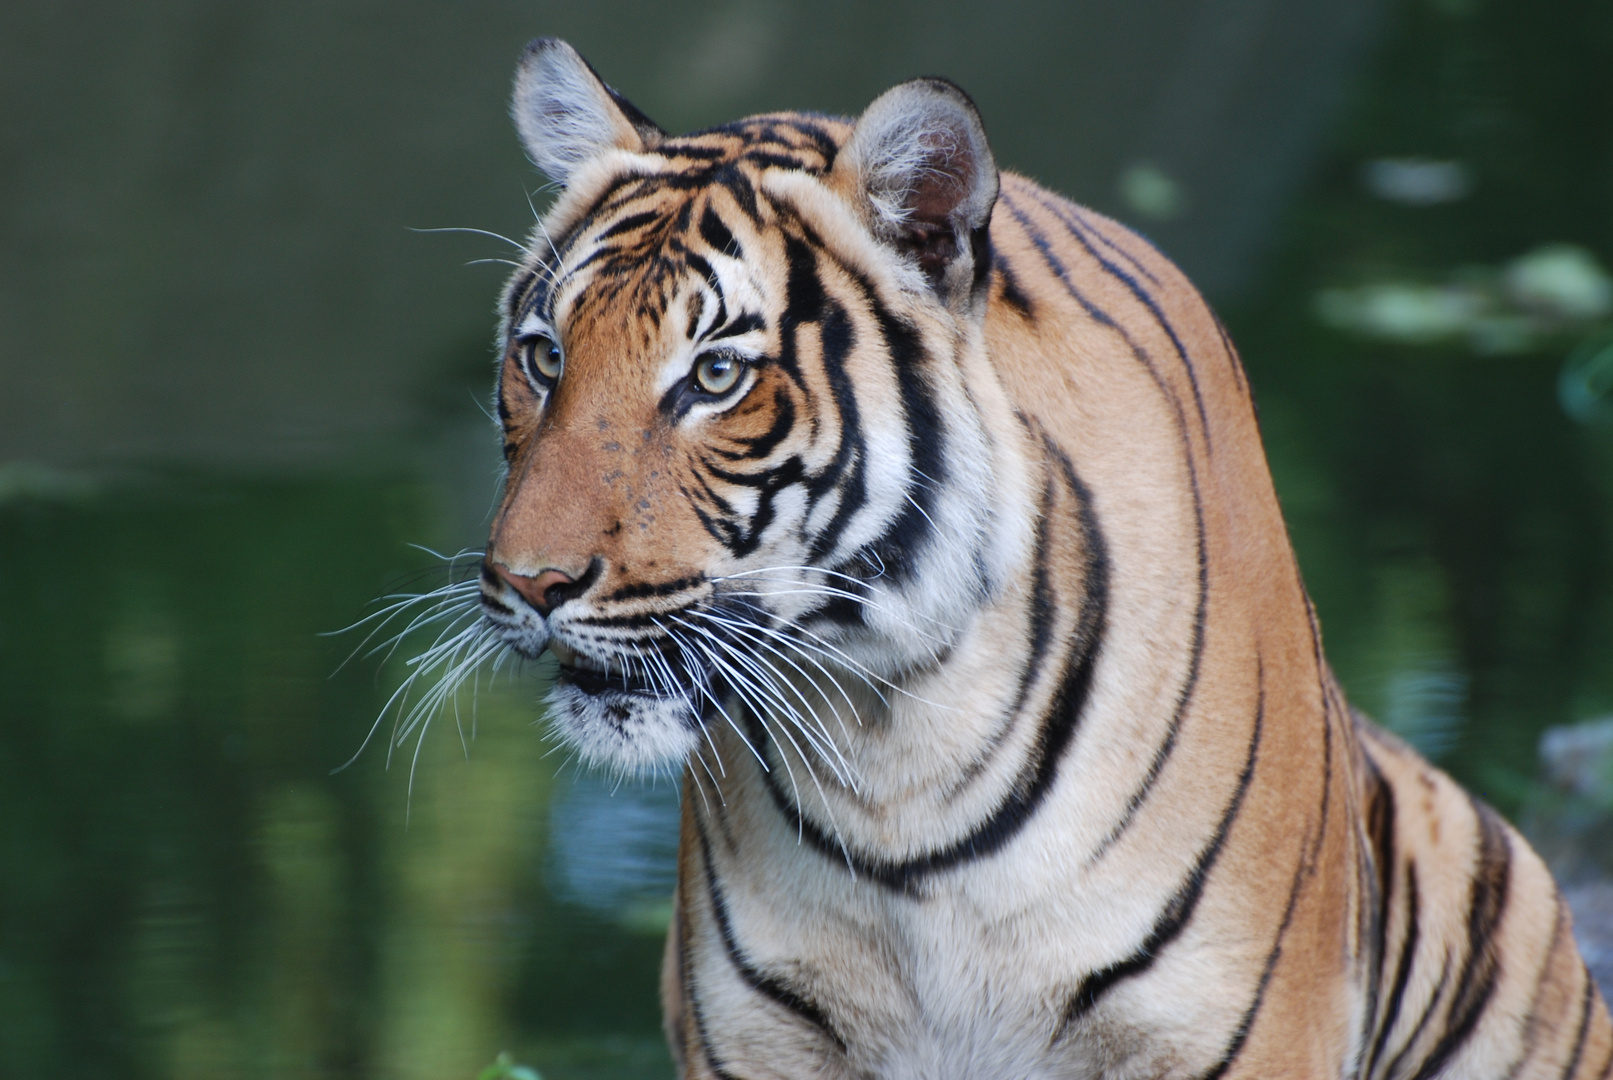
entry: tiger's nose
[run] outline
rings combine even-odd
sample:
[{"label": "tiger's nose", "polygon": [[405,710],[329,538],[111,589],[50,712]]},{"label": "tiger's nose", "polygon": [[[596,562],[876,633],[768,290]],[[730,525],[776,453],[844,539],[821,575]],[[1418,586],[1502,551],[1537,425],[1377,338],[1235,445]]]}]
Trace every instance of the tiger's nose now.
[{"label": "tiger's nose", "polygon": [[567,586],[575,584],[575,579],[559,570],[548,569],[531,576],[518,574],[494,562],[491,567],[497,575],[543,615],[547,616],[553,608],[566,600],[576,590],[568,590]]}]

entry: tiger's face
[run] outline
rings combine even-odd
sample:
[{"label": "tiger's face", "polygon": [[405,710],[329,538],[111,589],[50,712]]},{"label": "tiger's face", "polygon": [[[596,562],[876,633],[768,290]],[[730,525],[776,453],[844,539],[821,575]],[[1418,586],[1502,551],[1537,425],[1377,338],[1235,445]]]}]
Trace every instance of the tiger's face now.
[{"label": "tiger's face", "polygon": [[999,584],[1007,554],[984,539],[1000,498],[1000,461],[963,370],[980,345],[979,249],[997,181],[972,105],[949,84],[927,83],[858,123],[792,115],[763,116],[690,137],[668,138],[605,86],[567,45],[535,42],[518,76],[515,114],[532,158],[565,188],[506,291],[497,408],[509,472],[482,571],[482,612],[516,651],[533,658],[547,648],[560,664],[549,707],[556,724],[585,758],[636,771],[679,762],[698,747],[705,726],[788,703],[790,683],[889,679],[944,652],[973,607]]}]

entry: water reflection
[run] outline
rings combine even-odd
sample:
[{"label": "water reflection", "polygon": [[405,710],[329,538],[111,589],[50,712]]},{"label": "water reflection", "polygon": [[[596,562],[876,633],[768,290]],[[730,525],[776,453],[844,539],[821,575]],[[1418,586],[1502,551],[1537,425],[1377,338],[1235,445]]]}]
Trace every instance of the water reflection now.
[{"label": "water reflection", "polygon": [[1361,169],[1362,180],[1368,191],[1380,198],[1412,207],[1425,207],[1458,201],[1470,193],[1473,182],[1470,168],[1458,161],[1441,161],[1422,158],[1384,158],[1367,162]]},{"label": "water reflection", "polygon": [[654,934],[664,933],[671,916],[670,900],[675,878],[680,793],[677,785],[663,780],[656,783],[617,783],[606,777],[580,775],[551,803],[550,879],[561,898],[587,907],[632,929]]},{"label": "water reflection", "polygon": [[1314,301],[1318,318],[1333,327],[1397,343],[1416,345],[1464,344],[1476,356],[1524,354],[1583,339],[1606,328],[1608,315],[1613,314],[1613,280],[1591,252],[1573,244],[1548,244],[1534,249],[1496,269],[1478,266],[1464,267],[1442,285],[1402,281],[1379,281],[1351,288],[1332,287],[1321,290]]},{"label": "water reflection", "polygon": [[1380,561],[1373,581],[1374,625],[1370,632],[1373,651],[1372,668],[1380,674],[1373,684],[1354,689],[1354,703],[1437,762],[1460,741],[1466,716],[1467,679],[1453,633],[1449,586],[1443,567],[1425,555]]},{"label": "water reflection", "polygon": [[458,751],[457,739],[437,737],[434,758],[416,773],[408,830],[384,830],[381,839],[393,876],[380,943],[380,1022],[376,1037],[380,1072],[386,1076],[433,1078],[466,1074],[509,1036],[503,1007],[521,974],[519,961],[531,936],[543,929],[533,923],[530,899],[522,903],[522,885],[529,885],[541,848],[540,821],[523,807],[543,804],[551,780],[541,761],[542,749],[527,727],[532,704],[516,691],[494,692],[480,694],[477,743],[471,761],[449,763],[441,750]]},{"label": "water reflection", "polygon": [[1558,380],[1558,397],[1564,412],[1586,425],[1605,425],[1613,420],[1613,342],[1594,338],[1577,347],[1565,361]]},{"label": "water reflection", "polygon": [[[410,786],[411,744],[388,771],[380,746],[338,774],[403,673],[359,664],[330,677],[350,644],[318,637],[419,564],[405,539],[440,533],[429,487],[409,478],[261,483],[173,478],[158,489],[118,490],[86,503],[20,499],[0,508],[0,561],[31,572],[0,577],[0,812],[5,816],[6,922],[0,945],[0,1006],[40,1023],[3,1029],[0,1074],[44,1076],[64,1048],[99,1074],[136,1077],[325,1076],[471,1077],[505,1047],[543,1065],[546,1077],[666,1075],[650,978],[660,942],[620,928],[665,919],[667,841],[654,835],[675,812],[673,790],[611,793],[586,779],[578,795],[536,732],[538,683],[515,673],[462,699],[463,743],[451,709],[433,719]],[[638,861],[560,860],[548,853],[551,828],[603,848],[625,829],[639,830]]]}]

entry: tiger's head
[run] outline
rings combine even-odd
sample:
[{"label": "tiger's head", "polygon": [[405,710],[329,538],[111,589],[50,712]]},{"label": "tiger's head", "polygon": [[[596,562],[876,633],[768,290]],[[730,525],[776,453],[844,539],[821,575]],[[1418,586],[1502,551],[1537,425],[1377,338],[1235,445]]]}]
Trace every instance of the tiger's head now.
[{"label": "tiger's head", "polygon": [[560,663],[549,710],[582,757],[634,772],[679,762],[702,742],[702,729],[744,711],[788,706],[787,682],[897,680],[944,655],[980,604],[1002,588],[1023,555],[1029,529],[1012,410],[989,371],[983,339],[990,220],[999,178],[974,104],[950,82],[923,78],[885,92],[855,121],[801,114],[762,115],[688,136],[670,137],[605,84],[567,43],[543,38],[529,46],[518,69],[512,112],[529,157],[561,189],[504,293],[497,406],[508,473],[480,576],[483,613],[509,646],[531,658],[548,648]]}]

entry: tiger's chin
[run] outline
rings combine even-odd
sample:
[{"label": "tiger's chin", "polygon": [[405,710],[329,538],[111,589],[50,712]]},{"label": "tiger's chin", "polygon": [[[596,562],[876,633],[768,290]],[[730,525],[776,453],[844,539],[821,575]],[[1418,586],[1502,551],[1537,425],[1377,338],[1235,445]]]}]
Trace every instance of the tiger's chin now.
[{"label": "tiger's chin", "polygon": [[619,676],[608,676],[592,670],[562,667],[548,696],[549,716],[556,731],[590,766],[601,766],[622,774],[637,776],[678,770],[697,748],[702,720],[688,701],[681,697],[673,697]]}]

